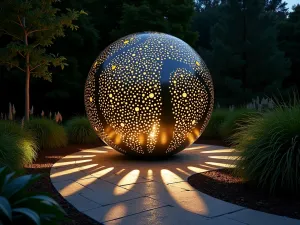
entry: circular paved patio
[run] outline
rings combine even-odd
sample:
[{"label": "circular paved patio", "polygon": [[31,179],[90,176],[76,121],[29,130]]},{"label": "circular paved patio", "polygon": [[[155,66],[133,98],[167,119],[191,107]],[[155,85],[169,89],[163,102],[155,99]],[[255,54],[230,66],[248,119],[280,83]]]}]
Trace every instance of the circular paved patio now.
[{"label": "circular paved patio", "polygon": [[54,164],[51,170],[51,181],[59,193],[78,210],[103,224],[112,225],[178,225],[251,225],[300,225],[300,221],[284,217],[277,216],[248,209],[216,199],[196,190],[186,182],[188,177],[195,173],[205,172],[211,170],[233,166],[233,162],[236,157],[232,149],[219,146],[205,145],[194,145],[167,160],[157,161],[140,161],[131,159],[115,151],[107,146],[84,150],[65,157]]}]

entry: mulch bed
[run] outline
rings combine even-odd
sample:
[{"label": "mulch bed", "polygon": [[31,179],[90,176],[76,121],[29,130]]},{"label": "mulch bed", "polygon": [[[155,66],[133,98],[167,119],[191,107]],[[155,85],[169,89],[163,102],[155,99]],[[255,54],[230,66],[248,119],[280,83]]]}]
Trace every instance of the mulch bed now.
[{"label": "mulch bed", "polygon": [[103,143],[100,143],[96,145],[71,145],[64,148],[44,150],[40,151],[38,158],[33,164],[26,167],[26,173],[33,174],[40,174],[43,176],[39,180],[30,187],[29,191],[49,193],[62,207],[66,211],[68,220],[62,224],[67,225],[99,225],[99,223],[94,221],[94,220],[85,215],[80,212],[70,204],[56,191],[51,182],[50,177],[50,170],[53,164],[63,157],[70,154],[86,149],[94,147],[98,147]]},{"label": "mulch bed", "polygon": [[278,215],[285,216],[293,218],[300,219],[300,196],[288,195],[288,193],[280,193],[275,196],[271,196],[266,192],[259,190],[252,185],[248,183],[243,181],[241,178],[237,177],[232,174],[232,169],[224,169],[220,170],[211,171],[199,174],[195,174],[188,178],[188,182],[195,188],[200,191],[221,200],[256,210]]}]

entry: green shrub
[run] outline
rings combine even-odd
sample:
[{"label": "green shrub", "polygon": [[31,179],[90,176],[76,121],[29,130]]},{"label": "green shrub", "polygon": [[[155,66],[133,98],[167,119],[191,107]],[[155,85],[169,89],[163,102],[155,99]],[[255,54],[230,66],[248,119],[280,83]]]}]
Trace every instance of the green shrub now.
[{"label": "green shrub", "polygon": [[225,118],[230,112],[228,109],[217,109],[215,110],[214,110],[210,119],[210,120],[201,137],[209,139],[220,139],[221,136],[220,135],[219,129],[222,123],[224,122]]},{"label": "green shrub", "polygon": [[65,214],[62,208],[51,198],[45,195],[36,194],[31,192],[27,192],[28,187],[40,176],[36,175],[26,175],[15,178],[13,173],[9,173],[6,168],[0,168],[0,218],[1,224],[25,225],[44,225],[57,224],[56,222],[64,220],[64,216]]},{"label": "green shrub", "polygon": [[44,118],[34,118],[24,123],[24,128],[29,131],[34,135],[38,142],[39,148],[42,149],[46,149],[57,148],[66,146],[68,141],[66,133],[63,127],[52,120]]},{"label": "green shrub", "polygon": [[223,123],[220,125],[219,130],[222,139],[226,140],[230,140],[231,135],[232,135],[235,133],[239,126],[241,126],[247,124],[247,121],[249,118],[250,117],[258,115],[258,113],[255,113],[255,111],[249,109],[243,108],[239,108],[241,109],[236,109],[233,111],[229,112],[225,118]]},{"label": "green shrub", "polygon": [[66,129],[70,143],[79,144],[92,144],[97,142],[98,138],[95,132],[91,126],[90,123],[87,118],[83,117],[75,117],[68,121],[66,125]]},{"label": "green shrub", "polygon": [[37,144],[33,136],[29,133],[22,129],[20,125],[14,122],[8,121],[0,121],[0,165],[8,167],[13,170],[21,170],[24,165],[27,164],[32,163],[35,159],[37,155],[36,150],[37,152]]},{"label": "green shrub", "polygon": [[271,192],[282,190],[295,193],[300,192],[300,106],[294,106],[292,107],[279,107],[273,111],[267,112],[260,117],[254,117],[248,121],[248,124],[239,128],[237,133],[233,135],[233,146],[241,157],[236,162],[237,165],[236,172],[247,180],[256,183],[259,187],[268,189]]}]

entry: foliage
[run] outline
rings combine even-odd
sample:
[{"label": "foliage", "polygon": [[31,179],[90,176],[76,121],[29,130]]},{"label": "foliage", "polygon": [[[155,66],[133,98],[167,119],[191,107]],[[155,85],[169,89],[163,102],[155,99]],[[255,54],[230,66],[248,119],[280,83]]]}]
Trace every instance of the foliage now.
[{"label": "foliage", "polygon": [[213,112],[209,122],[202,135],[201,136],[201,137],[209,139],[220,139],[221,136],[219,131],[222,124],[227,116],[230,112],[228,109],[217,109],[213,111]]},{"label": "foliage", "polygon": [[25,116],[28,121],[29,117],[29,81],[31,76],[38,77],[51,81],[51,73],[48,68],[51,66],[60,66],[62,70],[67,65],[65,57],[49,53],[46,52],[46,47],[51,46],[57,37],[64,37],[64,28],[69,27],[73,30],[78,29],[78,26],[73,24],[73,21],[86,12],[67,9],[65,13],[59,13],[58,9],[53,7],[53,3],[56,0],[35,0],[31,1],[5,0],[1,2],[0,9],[1,9],[0,18],[0,35],[7,35],[12,39],[5,47],[0,49],[0,64],[6,65],[9,68],[17,68],[27,74],[25,84],[26,88],[25,103]]},{"label": "foliage", "polygon": [[236,109],[227,114],[222,124],[220,125],[219,130],[221,137],[225,140],[226,140],[230,139],[231,135],[233,135],[237,130],[240,126],[243,126],[248,123],[247,122],[250,117],[256,116],[259,114],[254,112],[254,110],[242,108],[238,108],[240,109]]},{"label": "foliage", "polygon": [[[55,57],[63,56],[67,59],[69,66],[62,71],[60,67],[48,67],[52,75],[52,83],[39,79],[32,79],[31,84],[31,105],[35,105],[38,112],[44,111],[48,115],[50,111],[60,111],[65,118],[84,113],[83,90],[87,72],[100,51],[118,38],[129,33],[150,30],[155,30],[173,34],[193,45],[210,69],[216,90],[216,99],[223,107],[231,105],[242,105],[257,96],[273,96],[274,91],[284,94],[285,90],[294,85],[300,90],[299,69],[300,40],[298,31],[300,19],[299,6],[287,12],[286,3],[282,0],[273,0],[259,1],[263,5],[255,5],[258,0],[188,0],[184,1],[170,0],[146,0],[142,1],[132,0],[91,0],[85,1],[66,0],[62,1],[51,1],[53,8],[61,10],[56,13],[58,17],[68,14],[67,8],[78,9],[83,9],[88,12],[88,16],[80,16],[76,22],[80,29],[73,33],[71,29],[65,29],[65,37],[55,39],[50,47],[45,47],[47,53],[61,53]],[[5,66],[0,66],[0,96],[9,96],[0,100],[4,103],[0,105],[0,112],[7,112],[7,106],[9,102],[14,102],[16,108],[20,109],[24,104],[20,97],[24,95],[24,90],[23,86],[25,79],[18,70],[11,69],[7,70]],[[1,47],[5,47],[13,41],[8,34],[0,37]],[[7,2],[17,2],[5,0],[0,2],[0,10],[6,8]],[[35,4],[32,10],[38,10],[37,3],[44,1],[27,1]],[[16,117],[23,118],[23,112],[18,109]],[[0,11],[0,17],[10,13],[7,9],[6,12]],[[290,69],[286,59],[290,59],[291,65]],[[246,17],[246,27],[242,24]],[[29,43],[35,40],[33,35]],[[5,56],[3,52],[1,48],[0,55]],[[22,41],[13,40],[16,44]],[[19,63],[23,58],[18,56]],[[41,16],[34,21],[40,21]],[[19,66],[25,66],[22,62]]]},{"label": "foliage", "polygon": [[35,136],[37,141],[38,141],[38,145],[40,149],[48,149],[55,148],[64,147],[66,146],[68,141],[66,132],[65,132],[64,128],[60,125],[51,120],[44,118],[34,118],[24,123],[24,128],[29,131]]},{"label": "foliage", "polygon": [[[119,38],[126,35],[137,32],[150,31],[155,31],[167,33],[171,34],[180,38],[193,45],[197,38],[197,33],[190,30],[192,18],[194,12],[194,8],[195,4],[193,0],[187,0],[182,2],[175,0],[160,1],[160,0],[147,0],[139,2],[141,4],[133,3],[125,3],[122,8],[123,10],[121,19],[119,22],[119,28],[114,29],[112,33],[113,37]],[[180,19],[179,19],[178,15],[180,15]]]},{"label": "foliage", "polygon": [[90,123],[87,118],[83,117],[75,117],[68,121],[66,125],[66,129],[70,143],[79,144],[90,144],[95,143],[97,142],[98,138]]},{"label": "foliage", "polygon": [[300,187],[299,170],[300,172],[300,142],[299,138],[300,124],[300,106],[299,105],[285,106],[287,105],[279,106],[275,110],[264,113],[261,117],[254,117],[248,121],[247,125],[240,127],[238,132],[233,135],[233,146],[241,157],[235,162],[237,165],[236,172],[247,180],[256,183],[259,187],[268,189],[271,192],[282,190],[292,193],[299,193]]},{"label": "foliage", "polygon": [[229,0],[227,4],[223,5],[220,11],[220,20],[213,28],[211,32],[212,50],[210,53],[210,69],[213,75],[214,81],[216,88],[216,97],[228,102],[231,98],[235,99],[237,104],[242,104],[252,98],[254,93],[257,95],[272,95],[276,90],[282,86],[282,82],[288,74],[289,65],[289,61],[284,57],[284,53],[278,49],[277,42],[276,19],[275,15],[264,11],[264,6],[260,0],[245,0],[241,1],[235,0]]},{"label": "foliage", "polygon": [[286,20],[282,21],[279,25],[279,45],[280,49],[284,51],[286,55],[291,61],[291,74],[285,81],[285,86],[289,87],[290,86],[297,86],[298,90],[300,90],[300,75],[299,77],[300,71],[300,31],[299,33],[300,27],[300,4],[295,6],[291,12]]},{"label": "foliage", "polygon": [[[92,63],[105,45],[100,42],[99,44],[99,35],[102,30],[97,30],[94,24],[93,17],[91,14],[90,9],[96,7],[96,10],[99,10],[99,6],[104,7],[96,2],[90,1],[84,1],[64,0],[54,5],[59,9],[64,10],[67,8],[83,9],[88,11],[89,16],[80,16],[76,22],[76,24],[81,28],[74,32],[70,29],[66,29],[64,38],[57,39],[53,45],[51,46],[49,51],[54,52],[58,52],[66,57],[68,62],[68,66],[64,70],[56,72],[52,79],[52,83],[48,83],[46,89],[42,90],[45,94],[45,99],[47,102],[44,106],[40,106],[42,104],[38,101],[40,109],[47,110],[54,109],[61,112],[64,115],[70,115],[72,111],[76,112],[80,112],[84,110],[84,106],[77,103],[79,102],[83,102],[83,94],[82,94],[87,74]],[[36,79],[34,85],[35,87],[45,83],[42,80]],[[96,15],[95,15],[98,20],[102,18],[98,11]],[[32,100],[39,99],[37,96],[32,96]],[[49,102],[55,105],[51,109]],[[68,108],[65,108],[65,102],[68,102]]]},{"label": "foliage", "polygon": [[18,177],[14,177],[14,173],[10,173],[8,169],[4,168],[0,168],[0,213],[0,220],[2,224],[11,225],[9,224],[18,225],[49,225],[56,224],[56,221],[63,220],[65,214],[63,210],[52,198],[48,196],[30,192],[27,191],[28,187],[34,182],[36,181],[39,176],[37,175],[26,175]]},{"label": "foliage", "polygon": [[37,145],[35,140],[32,135],[22,129],[20,125],[14,122],[10,121],[0,121],[0,166],[6,166],[13,170],[21,170],[24,165],[27,164],[32,163],[35,159],[37,155],[36,150],[37,152]]},{"label": "foliage", "polygon": [[193,30],[197,31],[198,34],[197,49],[207,64],[206,51],[206,50],[210,50],[212,49],[211,42],[211,27],[213,27],[218,21],[220,16],[221,2],[220,0],[196,0],[196,12],[192,22],[192,26]]}]

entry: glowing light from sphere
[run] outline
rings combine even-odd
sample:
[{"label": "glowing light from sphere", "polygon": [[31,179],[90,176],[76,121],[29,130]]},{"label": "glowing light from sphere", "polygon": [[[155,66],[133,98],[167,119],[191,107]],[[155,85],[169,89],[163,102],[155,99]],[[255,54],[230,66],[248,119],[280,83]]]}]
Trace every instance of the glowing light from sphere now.
[{"label": "glowing light from sphere", "polygon": [[189,45],[177,38],[163,33],[148,32],[129,35],[120,39],[109,46],[101,53],[92,66],[87,79],[85,89],[85,104],[88,117],[97,135],[110,146],[121,153],[140,156],[165,156],[177,153],[193,143],[203,132],[210,118],[214,100],[212,79],[202,59]]}]

